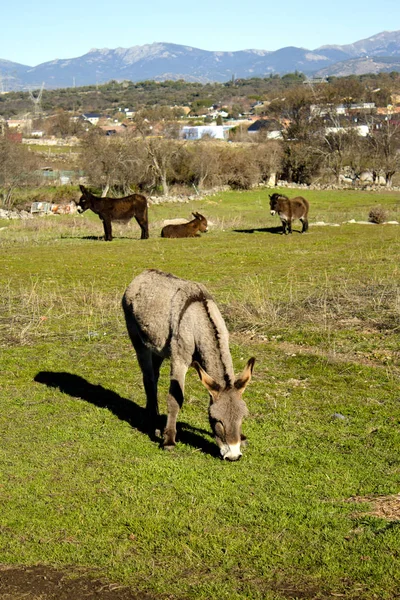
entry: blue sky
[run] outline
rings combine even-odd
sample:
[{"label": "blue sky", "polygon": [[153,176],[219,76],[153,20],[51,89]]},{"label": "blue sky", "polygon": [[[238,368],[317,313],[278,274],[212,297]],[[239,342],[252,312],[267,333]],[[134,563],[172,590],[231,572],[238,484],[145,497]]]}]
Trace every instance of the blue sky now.
[{"label": "blue sky", "polygon": [[286,0],[282,3],[254,0],[248,3],[235,0],[219,3],[209,0],[194,2],[178,0],[127,1],[115,0],[109,4],[87,0],[49,3],[42,0],[20,0],[15,4],[9,1],[3,3],[1,11],[2,29],[0,39],[0,58],[32,66],[56,59],[74,58],[85,54],[92,48],[114,48],[165,42],[187,45],[207,50],[235,51],[252,48],[256,49],[275,50],[289,45],[312,49],[327,44],[349,44],[385,31],[400,30],[400,0],[381,0],[375,3],[364,0],[337,0],[328,4],[315,0]]}]

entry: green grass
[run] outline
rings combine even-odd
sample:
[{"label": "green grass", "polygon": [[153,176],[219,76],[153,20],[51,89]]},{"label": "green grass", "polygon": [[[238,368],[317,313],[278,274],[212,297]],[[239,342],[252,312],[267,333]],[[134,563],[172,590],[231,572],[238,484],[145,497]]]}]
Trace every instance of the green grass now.
[{"label": "green grass", "polygon": [[[308,235],[280,236],[266,230],[279,225],[269,214],[267,190],[250,192],[228,192],[193,203],[150,206],[150,240],[140,241],[137,223],[115,227],[115,240],[110,244],[92,238],[102,235],[102,225],[95,215],[51,217],[0,223],[0,345],[0,426],[2,445],[0,460],[0,563],[78,568],[166,598],[226,599],[343,598],[371,600],[396,598],[400,582],[400,522],[370,515],[370,502],[349,502],[353,496],[372,497],[400,493],[399,429],[400,227],[346,224],[339,227],[311,227]],[[238,373],[252,354],[257,358],[254,376],[245,394],[250,414],[243,427],[249,442],[241,462],[230,464],[218,460],[207,420],[207,396],[192,369],[188,372],[186,398],[180,417],[180,441],[173,453],[165,453],[143,433],[144,394],[139,368],[125,329],[119,300],[134,275],[151,266],[205,283],[219,304],[230,329],[232,356]],[[349,192],[306,192],[311,205],[311,223],[367,220],[370,207],[384,205],[392,219],[400,217],[398,194]],[[164,217],[189,217],[192,209],[203,213],[214,223],[209,233],[195,240],[165,240],[158,237]],[[160,382],[161,409],[165,414],[169,364],[164,364]]]}]

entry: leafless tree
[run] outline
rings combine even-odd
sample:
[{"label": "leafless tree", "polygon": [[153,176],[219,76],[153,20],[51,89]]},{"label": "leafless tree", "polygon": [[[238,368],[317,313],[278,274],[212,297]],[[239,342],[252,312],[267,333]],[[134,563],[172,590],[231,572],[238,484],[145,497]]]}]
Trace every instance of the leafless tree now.
[{"label": "leafless tree", "polygon": [[166,121],[158,124],[157,129],[147,118],[143,119],[140,115],[135,118],[136,131],[139,135],[141,139],[141,144],[143,151],[143,159],[142,167],[153,180],[152,187],[166,195],[169,193],[170,180],[174,178],[173,166],[174,160],[179,153],[186,142],[178,139],[178,131],[177,124]]},{"label": "leafless tree", "polygon": [[140,154],[140,146],[135,138],[129,135],[107,137],[101,131],[94,129],[83,139],[81,147],[81,164],[91,183],[102,188],[103,198],[113,188],[126,194],[130,193],[131,189],[138,185],[141,179],[139,175],[143,158]]},{"label": "leafless tree", "polygon": [[222,158],[224,142],[220,142],[211,140],[201,140],[192,144],[188,147],[189,161],[189,167],[195,184],[199,189],[210,188],[223,183],[223,175]]},{"label": "leafless tree", "polygon": [[378,121],[376,118],[370,124],[370,134],[368,138],[368,147],[370,155],[371,167],[375,180],[381,175],[384,176],[387,187],[391,187],[394,174],[400,169],[400,123],[392,118]]},{"label": "leafless tree", "polygon": [[38,167],[38,157],[26,147],[19,143],[14,142],[7,137],[6,131],[0,138],[0,187],[3,205],[7,208],[11,207],[13,203],[13,195],[16,189],[29,183],[35,171]]}]

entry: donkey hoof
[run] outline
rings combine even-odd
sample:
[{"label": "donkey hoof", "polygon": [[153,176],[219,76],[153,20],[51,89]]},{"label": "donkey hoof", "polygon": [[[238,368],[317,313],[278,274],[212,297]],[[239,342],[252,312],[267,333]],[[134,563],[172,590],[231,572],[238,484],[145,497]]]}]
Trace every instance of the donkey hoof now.
[{"label": "donkey hoof", "polygon": [[170,444],[164,444],[163,446],[163,450],[167,451],[171,451],[175,448],[175,444],[168,443]]}]

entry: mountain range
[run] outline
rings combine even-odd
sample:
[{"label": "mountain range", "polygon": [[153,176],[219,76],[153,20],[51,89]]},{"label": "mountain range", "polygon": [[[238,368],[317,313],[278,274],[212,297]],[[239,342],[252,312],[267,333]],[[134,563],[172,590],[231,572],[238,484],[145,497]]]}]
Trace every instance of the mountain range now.
[{"label": "mountain range", "polygon": [[70,59],[58,59],[40,64],[34,67],[0,59],[0,91],[20,90],[38,88],[43,84],[46,89],[93,85],[115,80],[141,81],[150,79],[159,81],[180,79],[204,83],[211,82],[225,82],[233,78],[266,77],[272,74],[283,75],[290,72],[299,71],[310,77],[342,76],[354,74],[400,71],[400,31],[390,32],[386,31],[349,45],[326,45],[313,50],[295,47],[286,47],[273,51],[251,49],[232,52],[208,51],[188,46],[166,43],[156,43],[128,48],[104,49],[92,49],[83,56]]}]

